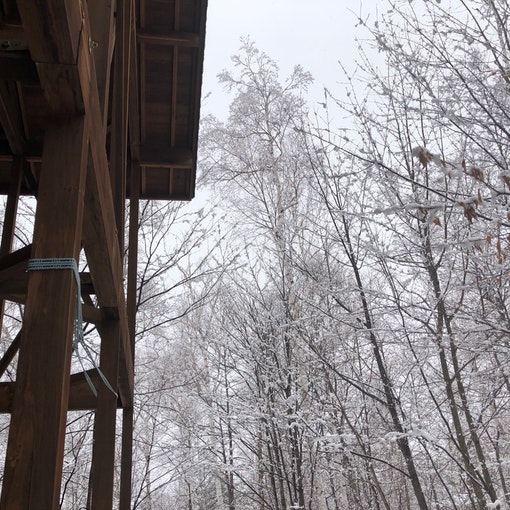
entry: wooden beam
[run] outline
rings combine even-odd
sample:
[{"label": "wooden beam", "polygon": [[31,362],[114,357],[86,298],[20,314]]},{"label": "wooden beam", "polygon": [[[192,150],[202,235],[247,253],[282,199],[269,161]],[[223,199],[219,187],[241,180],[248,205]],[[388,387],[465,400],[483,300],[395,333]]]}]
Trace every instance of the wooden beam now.
[{"label": "wooden beam", "polygon": [[[176,136],[177,106],[177,96],[179,76],[178,74],[179,68],[179,46],[173,46],[172,71],[171,101],[170,135],[170,145],[174,148],[176,141]],[[176,31],[180,31],[180,12],[181,6],[180,1],[176,1],[174,5],[174,27]]]},{"label": "wooden beam", "polygon": [[130,190],[130,200],[129,205],[130,209],[129,218],[128,257],[127,306],[129,322],[128,321],[130,340],[130,347],[134,359],[135,353],[136,321],[137,308],[138,304],[137,300],[138,296],[137,292],[138,288],[138,253],[140,202],[140,189],[139,185],[140,179],[140,166],[136,163],[132,163],[131,173],[130,177],[131,181]]},{"label": "wooden beam", "polygon": [[85,112],[85,108],[78,71],[75,64],[51,64],[36,62],[36,66],[41,84],[43,88],[45,97],[51,109],[55,115],[63,116],[81,114]]},{"label": "wooden beam", "polygon": [[[83,99],[83,107],[86,111],[86,123],[89,136],[89,168],[87,178],[83,243],[99,303],[105,314],[111,317],[118,317],[121,322],[123,352],[119,390],[124,402],[129,402],[133,391],[134,370],[130,352],[122,277],[122,260],[116,240],[115,221],[104,134],[97,126],[102,126],[102,115],[97,85],[94,60],[91,55],[92,48],[89,43],[92,39],[86,2],[70,2],[63,0],[50,0],[46,2],[35,0],[19,0],[23,6],[20,11],[31,52],[35,60],[45,64],[49,72],[40,72],[42,87],[51,89],[51,96],[55,100],[60,87],[65,98],[65,91],[75,93],[76,101],[74,107],[67,102],[54,108],[55,113],[80,110],[79,97]],[[71,76],[76,77],[80,88],[79,95],[69,77],[59,88],[61,67],[67,66]],[[40,19],[48,20],[47,32],[41,29]],[[55,75],[50,71],[55,68]]]},{"label": "wooden beam", "polygon": [[[84,372],[80,372],[70,375],[70,387],[68,405],[68,410],[73,411],[96,410],[99,401],[92,391],[86,378]],[[16,384],[15,382],[0,382],[0,414],[7,414],[12,412],[12,407]],[[99,388],[103,383],[96,369],[91,369],[86,372],[89,380],[91,381],[95,388]],[[119,407],[119,401],[116,406]]]},{"label": "wooden beam", "polygon": [[40,1],[36,0],[18,0],[17,3],[26,39],[28,43],[33,62],[75,65],[80,41],[80,33],[82,26],[82,15],[81,2],[73,2],[57,0]]},{"label": "wooden beam", "polygon": [[[87,125],[90,129],[89,162],[85,200],[85,216],[83,242],[100,306],[110,310],[118,317],[118,309],[125,301],[122,286],[122,264],[121,257],[116,240],[115,216],[113,206],[113,198],[111,186],[109,179],[109,165],[106,152],[105,139],[101,131],[95,128],[101,124],[102,117],[99,97],[96,82],[95,67],[89,51],[80,51],[78,66],[82,83],[82,88],[87,91],[85,95],[87,115]],[[82,38],[88,40],[90,32],[87,21],[86,4],[83,4],[84,20]]]},{"label": "wooden beam", "polygon": [[141,141],[140,125],[139,92],[139,73],[138,46],[136,43],[136,16],[134,18],[131,29],[132,30],[131,39],[131,46],[130,55],[131,59],[130,68],[129,102],[130,106],[129,111],[129,129],[131,161],[138,162],[140,158],[139,148]]},{"label": "wooden beam", "polygon": [[[94,410],[97,406],[97,398],[92,391],[86,378],[84,372],[79,372],[71,375],[70,380],[70,390],[68,404],[68,410]],[[96,389],[103,383],[96,369],[91,369],[86,372],[89,379]]]},{"label": "wooden beam", "polygon": [[[0,297],[2,300],[9,301],[20,304],[26,304],[26,289],[27,285],[23,285],[23,289],[15,288],[8,288],[4,289],[2,283],[2,288],[0,288]],[[85,323],[97,324],[105,319],[103,312],[100,308],[86,304],[82,304],[82,316]]]},{"label": "wooden beam", "polygon": [[[0,248],[0,260],[11,252],[15,233],[17,212],[23,175],[23,160],[21,156],[15,155],[12,162],[7,197],[7,202],[5,206],[4,220]],[[21,331],[11,343],[0,361],[0,376],[4,374],[14,357],[18,352],[21,336]],[[5,299],[0,296],[0,332],[2,331],[5,306]],[[22,149],[23,143],[20,139],[20,148]],[[11,144],[11,151],[13,147]]]},{"label": "wooden beam", "polygon": [[20,330],[7,349],[4,354],[0,362],[0,377],[3,375],[9,366],[17,352],[18,352],[21,339],[21,330]]},{"label": "wooden beam", "polygon": [[[118,0],[116,14],[116,35],[113,84],[115,94],[112,100],[112,121],[110,159],[110,170],[113,200],[117,230],[117,240],[120,254],[124,253],[125,207],[126,193],[126,178],[128,139],[128,117],[130,73],[130,56],[133,15],[133,5],[131,0]],[[91,475],[92,479],[90,496],[91,510],[108,510],[112,509],[114,486],[115,449],[117,414],[117,397],[103,383],[98,390],[98,404],[95,415],[94,432],[94,442]],[[101,337],[101,348],[100,369],[116,391],[119,374],[119,357],[123,332],[118,320],[109,320],[98,326]]]},{"label": "wooden beam", "polygon": [[[32,249],[32,245],[28,245],[12,253],[6,255],[0,258],[0,299],[12,301],[18,303],[25,303],[26,299],[28,284],[28,274],[26,270]],[[89,304],[85,303],[82,305],[83,321],[96,324],[102,321],[104,317],[101,309]],[[95,293],[91,280],[90,272],[80,272],[80,279],[82,295],[91,294]]]},{"label": "wooden beam", "polygon": [[89,323],[97,325],[102,322],[105,318],[101,309],[87,304],[82,304],[82,310],[83,320],[85,323]]},{"label": "wooden beam", "polygon": [[119,391],[124,405],[129,405],[132,401],[134,382],[134,373],[133,362],[130,349],[125,302],[122,280],[118,276],[122,271],[122,264],[119,251],[115,226],[115,218],[108,172],[108,164],[105,151],[91,144],[90,148],[91,152],[87,183],[83,243],[99,304],[106,318],[119,319],[122,334],[121,371],[119,378]]},{"label": "wooden beam", "polygon": [[26,298],[28,283],[28,275],[26,271],[27,264],[31,251],[31,244],[10,254],[6,255],[0,259],[0,290],[2,299],[9,300],[16,302],[25,302]]},{"label": "wooden beam", "polygon": [[[48,510],[58,508],[62,469],[74,324],[76,309],[76,283],[71,270],[30,271],[19,357],[0,506],[1,510],[39,508]],[[32,258],[70,257],[78,259],[81,246],[81,232],[88,140],[83,117],[68,119],[63,117],[46,129],[34,231]]]},{"label": "wooden beam", "polygon": [[0,413],[3,414],[12,413],[12,404],[14,395],[15,387],[15,383],[11,382],[0,382]]},{"label": "wooden beam", "polygon": [[194,157],[193,152],[190,148],[176,147],[164,147],[158,146],[142,145],[140,148],[140,166],[165,167],[181,167],[188,168],[193,166],[194,162]]},{"label": "wooden beam", "polygon": [[[178,106],[177,105],[178,92],[179,74],[179,47],[175,46],[173,47],[172,70],[171,102],[170,134],[170,145],[174,148],[176,141],[176,127]],[[179,4],[180,3],[176,2],[176,9]]]},{"label": "wooden beam", "polygon": [[13,252],[3,255],[0,259],[0,278],[3,271],[19,264],[24,264],[24,268],[26,271],[26,264],[32,252],[32,244],[23,247]]},{"label": "wooden beam", "polygon": [[[91,136],[89,163],[89,171],[87,177],[86,204],[86,220],[84,228],[84,244],[93,280],[101,306],[112,310],[115,315],[119,313],[117,309],[124,301],[121,287],[122,264],[117,242],[111,185],[109,179],[109,172],[108,163],[104,141],[100,136]],[[99,103],[97,92],[91,88],[91,108],[96,115],[91,116],[97,119],[99,111]],[[94,123],[90,121],[89,125],[92,129]]]},{"label": "wooden beam", "polygon": [[29,49],[28,46],[22,25],[7,24],[3,23],[0,26],[0,49],[3,50],[20,52],[20,51]]},{"label": "wooden beam", "polygon": [[[97,387],[98,394],[94,425],[92,467],[91,478],[92,478],[90,499],[91,503],[91,510],[111,510],[113,501],[115,456],[116,450],[115,446],[117,414],[117,396],[101,381]],[[117,385],[119,370],[119,357],[121,337],[121,332],[118,320],[104,321],[99,329],[101,338],[100,370],[113,388],[117,391]]]},{"label": "wooden beam", "polygon": [[34,63],[27,52],[9,52],[0,54],[0,75],[4,80],[13,82],[16,81],[32,83],[38,82],[38,75],[36,67]]},{"label": "wooden beam", "polygon": [[[138,108],[138,83],[137,46],[135,38],[136,28],[134,22],[132,26],[131,49],[130,95],[129,128],[131,155],[132,159],[130,169],[130,199],[128,257],[127,305],[129,334],[132,360],[135,361],[135,344],[137,300],[138,244],[139,222],[140,178],[140,168],[139,164],[141,135],[140,130],[140,112]],[[119,510],[130,510],[131,506],[133,455],[133,442],[134,414],[133,405],[123,407],[122,418],[121,465],[119,503]]]},{"label": "wooden beam", "polygon": [[43,90],[50,107],[56,115],[69,115],[84,112],[84,91],[79,71],[76,65],[79,52],[90,52],[90,39],[83,40],[83,3],[58,0],[48,0],[44,2],[36,0],[18,0],[18,7],[31,56],[36,65]]},{"label": "wooden beam", "polygon": [[19,105],[18,96],[14,84],[0,79],[0,122],[7,138],[11,150],[14,155],[22,155],[24,146],[24,135],[21,112]]},{"label": "wooden beam", "polygon": [[[140,181],[140,169],[138,164],[132,163],[131,167],[130,184],[129,242],[128,261],[127,304],[129,323],[129,330],[133,360],[135,359],[136,314],[137,310],[137,274],[139,221]],[[120,483],[119,510],[129,510],[131,505],[133,453],[133,435],[134,419],[133,406],[123,409],[122,425],[121,476]]]},{"label": "wooden beam", "polygon": [[116,2],[112,0],[87,0],[88,10],[90,17],[90,25],[92,52],[95,64],[97,89],[102,115],[102,124],[104,133],[106,134],[110,86],[110,81],[111,65],[114,47],[115,35],[115,6]]},{"label": "wooden beam", "polygon": [[198,48],[200,43],[200,37],[197,33],[179,32],[167,32],[164,34],[151,33],[146,31],[139,30],[137,33],[137,40],[139,44],[149,44],[169,46],[178,46]]},{"label": "wooden beam", "polygon": [[119,510],[131,510],[132,477],[133,457],[132,453],[133,445],[134,414],[134,410],[133,406],[123,407],[122,422],[122,444],[121,467],[121,480],[119,500]]},{"label": "wooden beam", "polygon": [[[13,160],[9,182],[9,186],[7,200],[5,207],[4,220],[0,245],[0,258],[10,253],[12,248],[16,224],[16,220],[21,184],[23,175],[22,170],[23,161],[21,157],[17,156]],[[5,304],[5,300],[0,298],[0,333],[2,330]]]},{"label": "wooden beam", "polygon": [[112,127],[110,155],[110,171],[120,254],[124,252],[125,210],[128,137],[128,122],[130,73],[131,59],[130,59],[133,12],[131,0],[118,0],[116,17],[117,23],[116,29],[117,37],[114,59],[114,79],[113,86],[116,93],[112,100]]},{"label": "wooden beam", "polygon": [[0,257],[3,257],[11,252],[13,242],[16,223],[16,217],[23,174],[22,169],[23,161],[21,157],[15,157],[13,160],[9,182],[9,189],[7,198],[7,202],[5,207],[4,220],[0,245]]},{"label": "wooden beam", "polygon": [[[200,34],[201,39],[199,49],[195,57],[193,64],[193,82],[195,83],[194,92],[194,99],[191,100],[194,107],[189,119],[190,124],[191,146],[193,154],[197,155],[198,145],[198,137],[200,121],[200,107],[205,47],[207,9],[207,0],[200,0],[197,6],[199,12],[198,17],[199,21],[196,29]],[[195,194],[196,170],[196,159],[192,167],[192,175],[191,177],[192,183],[190,200]]]}]

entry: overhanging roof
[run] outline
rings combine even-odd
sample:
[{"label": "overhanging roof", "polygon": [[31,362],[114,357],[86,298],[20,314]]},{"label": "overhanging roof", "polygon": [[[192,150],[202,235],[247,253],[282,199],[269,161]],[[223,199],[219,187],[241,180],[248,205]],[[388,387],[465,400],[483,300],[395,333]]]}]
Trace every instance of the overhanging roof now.
[{"label": "overhanging roof", "polygon": [[[145,199],[188,200],[194,197],[201,85],[205,38],[206,0],[137,0],[135,4],[136,52],[131,62],[135,65],[131,72],[129,118],[130,146],[130,160],[140,168],[140,196]],[[41,66],[32,57],[28,49],[27,38],[19,15],[16,1],[4,0],[0,23],[0,193],[7,193],[13,158],[18,156],[23,161],[24,175],[21,193],[27,195],[36,195],[39,176],[44,134],[47,124],[55,113],[40,83]],[[109,59],[108,41],[102,39],[99,31],[89,43],[95,59]],[[113,79],[110,91],[110,104],[107,115],[111,114],[111,104],[116,92]],[[107,152],[111,137],[107,136]]]}]

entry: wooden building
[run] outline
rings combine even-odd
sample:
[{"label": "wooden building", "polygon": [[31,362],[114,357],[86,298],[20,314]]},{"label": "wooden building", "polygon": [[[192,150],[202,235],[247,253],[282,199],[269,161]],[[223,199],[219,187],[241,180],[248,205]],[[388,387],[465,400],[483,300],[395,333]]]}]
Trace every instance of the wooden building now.
[{"label": "wooden building", "polygon": [[[134,346],[138,205],[140,199],[189,200],[194,194],[200,96],[205,33],[206,0],[0,0],[0,193],[7,195],[0,249],[0,303],[2,312],[6,300],[24,304],[22,326],[0,360],[0,374],[16,362],[15,382],[0,382],[0,412],[11,414],[0,506],[0,510],[55,510],[59,505],[67,411],[91,409],[95,412],[90,498],[91,509],[112,509],[116,425],[122,415],[122,451],[120,485],[120,509],[130,509],[134,376]],[[85,323],[94,324],[101,339],[99,368],[71,374],[75,321],[81,312]],[[34,196],[36,203],[32,243],[13,251],[19,197]],[[129,202],[130,222],[125,228],[126,198]]]}]

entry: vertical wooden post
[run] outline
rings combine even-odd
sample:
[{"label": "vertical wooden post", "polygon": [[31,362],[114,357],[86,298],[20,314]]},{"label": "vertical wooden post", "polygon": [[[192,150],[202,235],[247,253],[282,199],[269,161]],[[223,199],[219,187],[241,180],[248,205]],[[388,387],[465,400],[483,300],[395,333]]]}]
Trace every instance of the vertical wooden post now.
[{"label": "vertical wooden post", "polygon": [[[30,271],[11,421],[0,504],[1,510],[57,510],[59,501],[69,389],[73,328],[77,300],[75,278],[72,270]],[[55,120],[55,124],[48,126],[45,136],[42,165],[34,230],[32,258],[70,257],[78,258],[80,251],[88,140],[83,116]]]},{"label": "vertical wooden post", "polygon": [[[98,391],[98,401],[95,415],[91,493],[90,498],[92,510],[111,510],[113,499],[115,448],[115,441],[117,406],[117,396],[101,381]],[[120,334],[119,320],[107,320],[99,327],[101,338],[100,369],[112,387],[116,390],[119,370]]]},{"label": "vertical wooden post", "polygon": [[[116,93],[112,100],[112,134],[110,171],[119,247],[122,257],[124,250],[125,214],[127,150],[128,112],[131,22],[133,14],[131,0],[118,0],[116,12],[116,37],[114,59],[114,89]],[[117,401],[106,387],[102,386],[99,390],[98,406],[95,414],[91,509],[96,510],[110,510],[112,506],[114,477],[116,414]],[[118,320],[109,320],[101,334],[101,365],[105,368],[104,372],[112,386],[116,388],[119,372],[119,357],[122,331]],[[121,274],[118,282],[122,281]]]},{"label": "vertical wooden post", "polygon": [[[139,213],[140,191],[140,178],[139,151],[140,136],[139,128],[137,56],[136,23],[131,23],[130,78],[129,96],[130,100],[129,119],[132,158],[130,180],[129,247],[128,257],[127,306],[128,325],[133,363],[135,359],[135,339],[136,331],[138,256]],[[121,474],[120,485],[120,493],[119,510],[130,510],[131,506],[132,490],[133,446],[134,412],[133,405],[123,408],[122,423]]]},{"label": "vertical wooden post", "polygon": [[[17,212],[23,172],[22,173],[23,159],[19,156],[14,156],[11,169],[10,180],[6,206],[5,208],[4,221],[0,246],[0,258],[11,252],[14,238]],[[0,362],[0,376],[2,376],[12,361],[18,350],[21,338],[21,332],[18,333],[5,352]],[[0,298],[0,336],[2,331],[5,307],[5,300]]]},{"label": "vertical wooden post", "polygon": [[[128,271],[127,301],[128,323],[133,361],[135,358],[135,342],[137,298],[137,274],[139,218],[140,171],[139,164],[135,161],[131,166],[130,191],[130,207]],[[132,458],[134,415],[132,406],[123,410],[121,468],[120,501],[119,510],[129,510],[131,503],[132,481]]]},{"label": "vertical wooden post", "polygon": [[[4,221],[0,246],[0,258],[11,252],[14,237],[16,222],[16,217],[22,178],[22,169],[23,161],[21,157],[15,156],[12,163],[9,187],[4,217]],[[2,298],[0,301],[0,336],[2,331],[4,312],[5,302]]]},{"label": "vertical wooden post", "polygon": [[129,85],[130,63],[130,51],[131,27],[133,16],[133,9],[132,0],[118,0],[116,18],[117,22],[116,31],[116,40],[114,58],[114,68],[113,85],[116,93],[112,101],[112,132],[111,167],[111,179],[112,189],[121,257],[124,253],[125,211],[126,193],[126,181],[128,134]]},{"label": "vertical wooden post", "polygon": [[23,160],[20,156],[15,156],[12,163],[9,188],[4,218],[4,222],[0,247],[0,256],[4,256],[11,252],[13,241],[16,222],[16,216],[22,178],[22,170]]}]

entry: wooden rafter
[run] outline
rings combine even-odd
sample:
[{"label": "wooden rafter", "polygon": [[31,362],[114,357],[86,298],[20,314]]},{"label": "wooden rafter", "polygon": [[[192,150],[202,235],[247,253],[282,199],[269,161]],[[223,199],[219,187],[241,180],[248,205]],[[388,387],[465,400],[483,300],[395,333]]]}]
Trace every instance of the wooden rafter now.
[{"label": "wooden rafter", "polygon": [[164,34],[151,33],[139,30],[137,33],[137,41],[141,44],[149,44],[169,46],[178,46],[199,48],[200,44],[200,37],[198,33],[177,32],[179,31],[168,32]]}]

